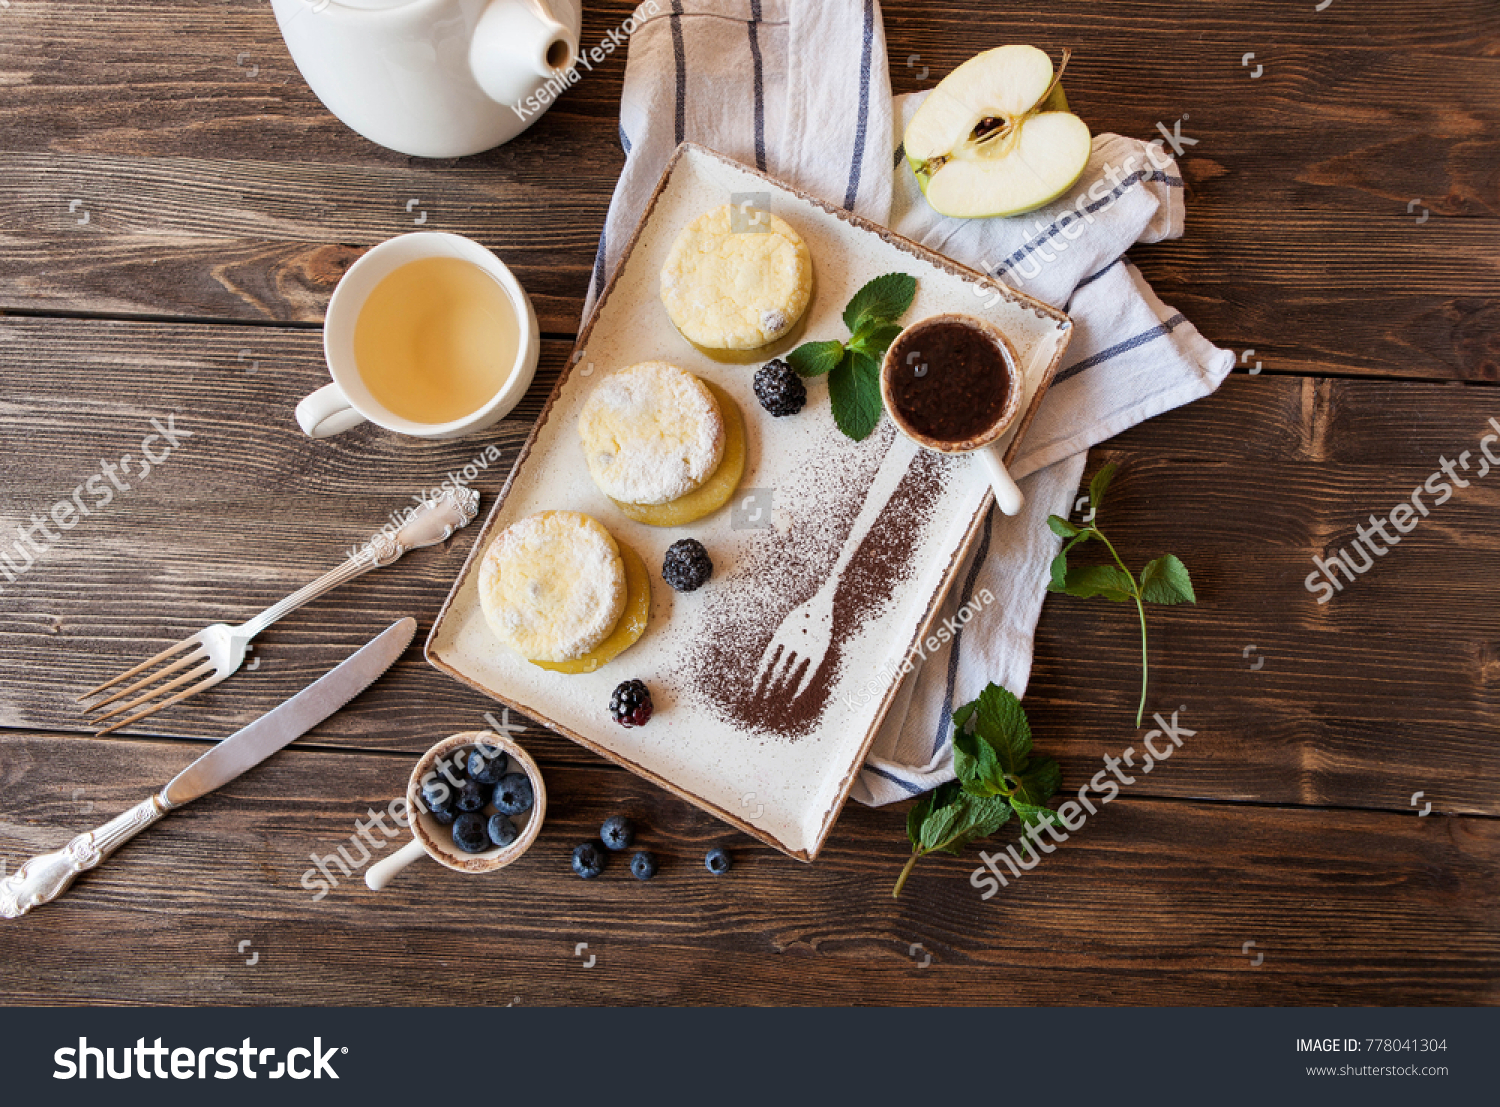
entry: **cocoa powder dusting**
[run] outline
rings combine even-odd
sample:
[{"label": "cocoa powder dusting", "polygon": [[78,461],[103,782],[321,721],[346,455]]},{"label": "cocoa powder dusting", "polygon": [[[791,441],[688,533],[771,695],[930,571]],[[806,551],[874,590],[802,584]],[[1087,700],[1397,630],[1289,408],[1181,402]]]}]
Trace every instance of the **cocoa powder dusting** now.
[{"label": "cocoa powder dusting", "polygon": [[[793,700],[785,690],[764,699],[753,694],[753,685],[762,654],[788,613],[817,592],[837,558],[863,501],[847,490],[863,491],[895,433],[888,422],[877,431],[885,443],[860,470],[837,474],[809,471],[803,487],[776,490],[778,508],[784,500],[802,505],[785,534],[770,529],[757,536],[730,576],[715,586],[702,634],[683,658],[687,677],[706,691],[711,710],[734,726],[769,737],[797,740],[813,731],[829,707],[831,693],[846,664],[845,644],[867,621],[880,615],[901,589],[918,575],[913,554],[944,486],[951,460],[936,452],[921,450],[850,563],[834,595],[832,642],[822,665],[805,691]],[[841,486],[828,495],[827,482],[837,479]]]}]

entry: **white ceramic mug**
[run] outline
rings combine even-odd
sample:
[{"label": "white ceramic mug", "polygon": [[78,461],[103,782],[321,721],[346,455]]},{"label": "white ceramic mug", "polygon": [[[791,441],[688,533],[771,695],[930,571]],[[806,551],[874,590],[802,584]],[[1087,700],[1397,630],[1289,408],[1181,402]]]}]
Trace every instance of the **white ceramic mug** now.
[{"label": "white ceramic mug", "polygon": [[[439,232],[415,232],[390,239],[371,248],[347,270],[330,299],[324,326],[324,354],[333,382],[304,398],[296,407],[296,418],[302,430],[313,438],[329,437],[368,421],[395,432],[416,437],[441,439],[457,437],[487,428],[506,416],[531,386],[540,353],[539,325],[529,298],[510,270],[487,248],[462,236]],[[515,312],[520,334],[516,359],[502,386],[485,405],[457,420],[438,424],[420,423],[395,415],[375,400],[361,378],[355,354],[355,327],[361,308],[378,283],[403,264],[431,257],[453,257],[472,263],[498,281]]]},{"label": "white ceramic mug", "polygon": [[[949,313],[932,316],[914,323],[901,332],[888,348],[880,373],[882,402],[900,431],[923,447],[947,453],[969,453],[978,458],[990,482],[997,506],[1005,516],[1017,516],[1024,504],[1024,495],[1006,468],[1000,439],[1020,414],[1024,383],[1016,356],[1007,338],[994,324],[973,316]],[[940,440],[921,433],[899,411],[892,394],[893,376],[904,368],[898,364],[898,350],[906,340],[934,326],[965,326],[976,332],[995,349],[1004,368],[1007,389],[1005,404],[991,424],[979,433],[959,441]]]}]

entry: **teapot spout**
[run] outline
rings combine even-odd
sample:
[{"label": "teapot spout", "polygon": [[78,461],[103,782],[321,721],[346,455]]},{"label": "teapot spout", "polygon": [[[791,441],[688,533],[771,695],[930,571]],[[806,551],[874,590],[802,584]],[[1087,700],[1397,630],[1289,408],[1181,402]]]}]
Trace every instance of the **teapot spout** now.
[{"label": "teapot spout", "polygon": [[477,83],[490,98],[501,104],[514,105],[523,99],[535,86],[537,75],[544,79],[561,78],[576,64],[578,53],[577,33],[556,18],[547,0],[491,0],[475,27],[469,51],[469,64]]}]

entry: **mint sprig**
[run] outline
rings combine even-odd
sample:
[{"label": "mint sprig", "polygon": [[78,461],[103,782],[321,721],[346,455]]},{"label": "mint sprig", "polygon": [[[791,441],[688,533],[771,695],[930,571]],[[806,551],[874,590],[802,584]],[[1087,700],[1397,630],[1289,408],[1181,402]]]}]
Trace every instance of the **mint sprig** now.
[{"label": "mint sprig", "polygon": [[873,279],[857,292],[846,307],[842,317],[851,337],[847,342],[835,340],[804,343],[788,354],[786,360],[801,377],[828,376],[830,402],[836,425],[848,437],[858,442],[867,437],[878,423],[882,409],[878,370],[890,345],[903,329],[896,321],[910,306],[916,293],[916,279],[908,274],[891,273]]},{"label": "mint sprig", "polygon": [[1017,697],[1002,687],[990,682],[977,699],[953,712],[955,781],[944,784],[918,801],[908,814],[907,832],[913,850],[892,892],[898,897],[918,859],[932,852],[958,854],[972,842],[992,835],[1015,814],[1028,825],[1057,821],[1058,816],[1044,805],[1060,787],[1061,775],[1057,763],[1049,758],[1033,758],[1029,723]]},{"label": "mint sprig", "polygon": [[[1051,579],[1048,590],[1085,598],[1101,596],[1113,602],[1134,601],[1140,618],[1142,661],[1141,693],[1136,725],[1141,726],[1148,683],[1147,626],[1144,603],[1176,604],[1197,602],[1187,568],[1176,555],[1166,554],[1148,563],[1136,581],[1110,542],[1097,527],[1105,492],[1118,468],[1111,462],[1099,470],[1090,483],[1089,501],[1093,514],[1093,523],[1079,527],[1056,515],[1048,516],[1049,529],[1068,540],[1051,564]],[[1115,565],[1068,566],[1068,554],[1076,547],[1095,538],[1104,544],[1114,561]]]}]

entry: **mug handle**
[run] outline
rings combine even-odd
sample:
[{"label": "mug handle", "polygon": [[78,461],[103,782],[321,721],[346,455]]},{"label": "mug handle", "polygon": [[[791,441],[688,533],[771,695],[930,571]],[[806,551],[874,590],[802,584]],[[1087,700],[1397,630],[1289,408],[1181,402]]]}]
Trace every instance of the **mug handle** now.
[{"label": "mug handle", "polygon": [[370,890],[378,892],[384,888],[394,876],[414,861],[424,856],[426,851],[419,840],[414,838],[397,852],[381,860],[369,868],[366,873],[366,883]]},{"label": "mug handle", "polygon": [[366,421],[365,417],[356,411],[337,383],[330,383],[302,399],[297,406],[295,412],[298,423],[304,433],[313,438],[323,438],[344,432]]},{"label": "mug handle", "polygon": [[978,455],[989,478],[997,505],[1005,516],[1016,516],[1024,504],[1024,496],[1005,466],[999,446],[991,443],[973,452]]}]

